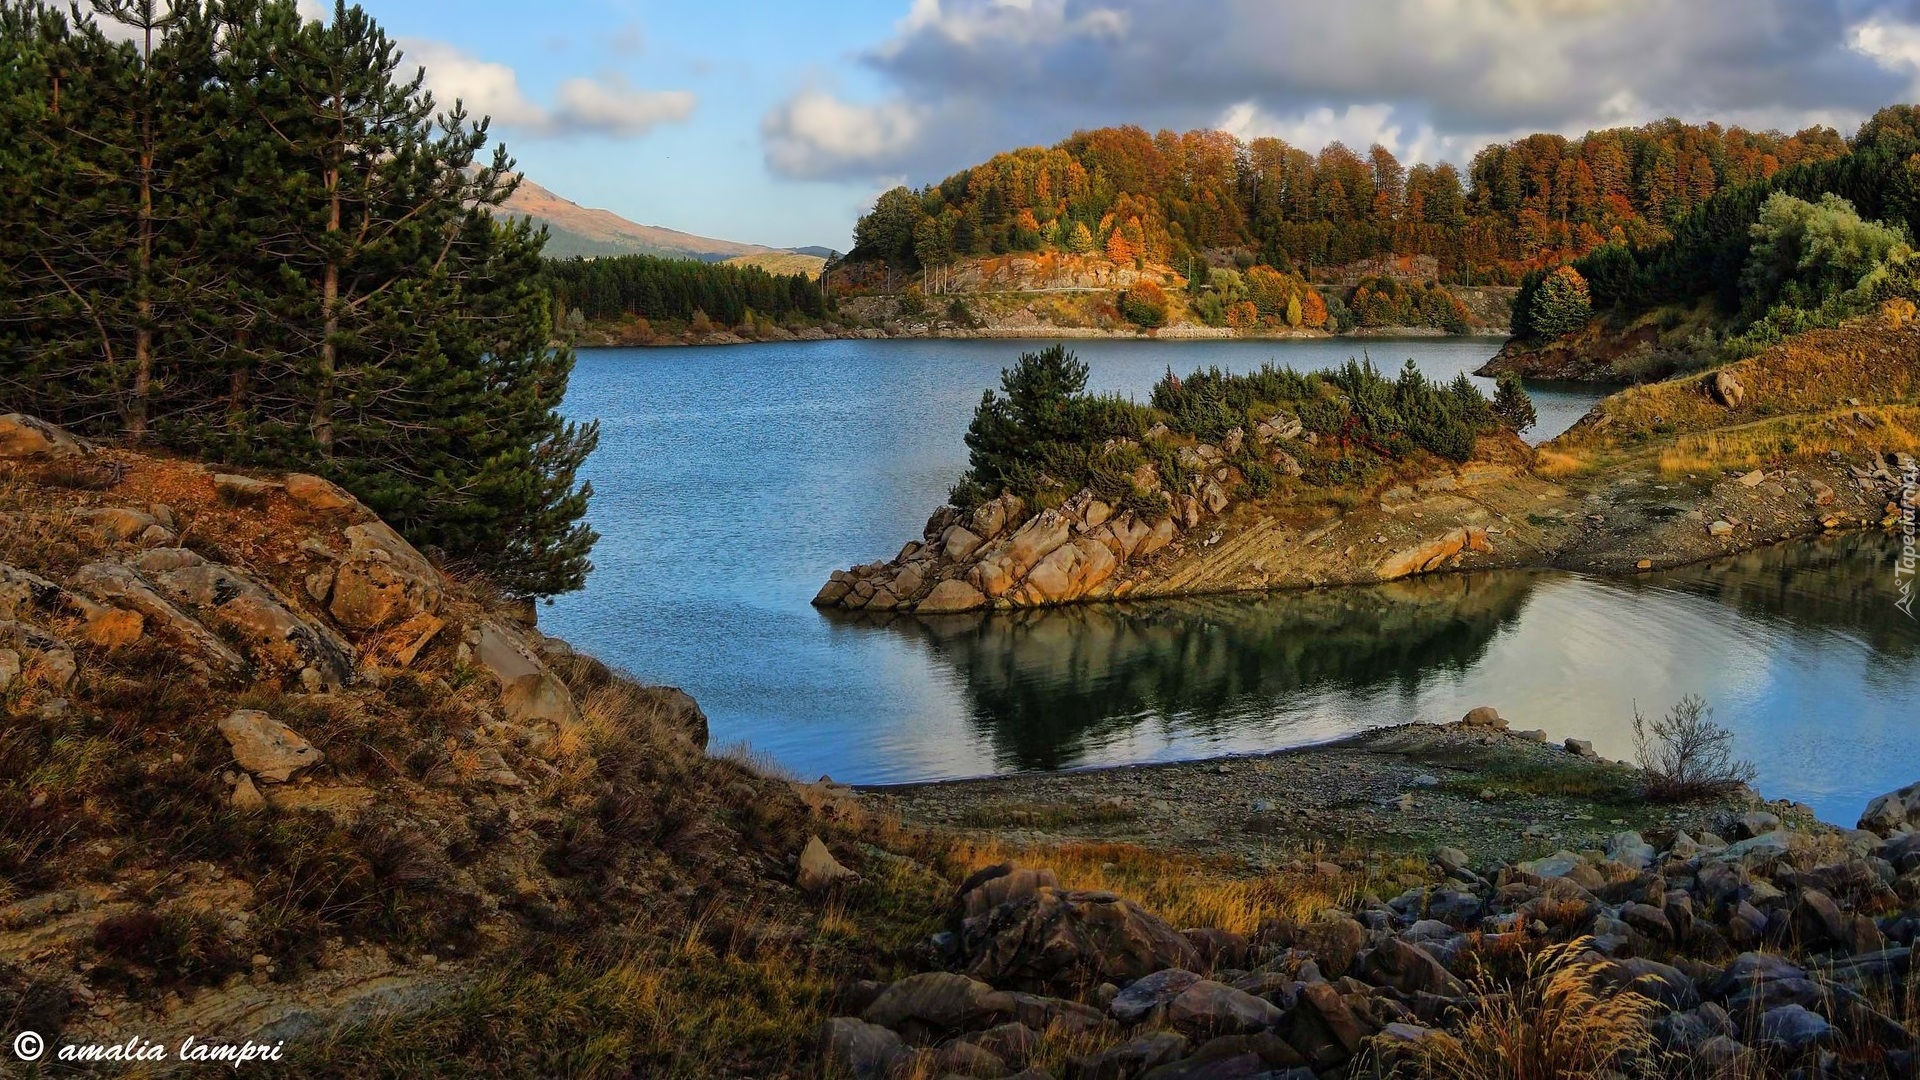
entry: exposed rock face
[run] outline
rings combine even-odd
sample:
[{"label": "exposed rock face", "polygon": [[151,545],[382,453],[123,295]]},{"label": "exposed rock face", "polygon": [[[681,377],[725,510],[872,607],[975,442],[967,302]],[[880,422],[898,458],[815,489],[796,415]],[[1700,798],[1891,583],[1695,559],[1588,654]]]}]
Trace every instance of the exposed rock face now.
[{"label": "exposed rock face", "polygon": [[1858,828],[1884,836],[1920,829],[1920,782],[1878,797],[1871,801],[1858,822]]},{"label": "exposed rock face", "polygon": [[[1275,472],[1301,476],[1300,462],[1284,448],[1308,436],[1298,417],[1281,411],[1253,425],[1251,432],[1233,428],[1218,444],[1192,443],[1171,447],[1186,478],[1177,490],[1164,486],[1157,465],[1144,462],[1131,476],[1135,489],[1164,500],[1159,513],[1113,504],[1086,488],[1052,508],[1035,511],[1014,495],[1002,495],[967,512],[945,506],[930,517],[919,540],[908,543],[894,559],[834,572],[812,601],[818,607],[940,616],[973,610],[1027,608],[1094,600],[1346,582],[1375,582],[1448,568],[1496,552],[1490,508],[1479,495],[1513,486],[1498,510],[1507,521],[1548,487],[1517,482],[1519,444],[1488,452],[1504,459],[1445,466],[1415,485],[1380,492],[1378,505],[1314,528],[1282,524],[1278,508],[1247,501],[1247,479],[1233,462],[1250,448]],[[1144,436],[1165,451],[1176,437],[1161,426]]]},{"label": "exposed rock face", "polygon": [[360,503],[344,490],[323,478],[309,474],[293,473],[286,476],[284,486],[288,497],[297,504],[311,511],[324,514],[351,511],[365,511]]},{"label": "exposed rock face", "polygon": [[568,690],[518,633],[497,622],[485,621],[474,628],[474,656],[478,663],[494,675],[500,685],[500,703],[508,719],[520,724],[569,722],[577,718],[577,710]]}]

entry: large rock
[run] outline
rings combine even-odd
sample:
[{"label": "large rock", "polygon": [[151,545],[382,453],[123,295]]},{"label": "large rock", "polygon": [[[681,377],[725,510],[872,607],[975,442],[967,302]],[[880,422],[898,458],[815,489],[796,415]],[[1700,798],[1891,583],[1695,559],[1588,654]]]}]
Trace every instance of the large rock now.
[{"label": "large rock", "polygon": [[1044,558],[1071,539],[1072,520],[1055,509],[1036,515],[1015,531],[1006,545],[991,556],[975,566],[969,577],[973,585],[988,596],[997,597],[1005,593],[1024,578]]},{"label": "large rock", "polygon": [[376,521],[352,526],[344,531],[351,548],[346,559],[338,569],[331,587],[329,611],[342,625],[361,630],[373,629],[436,609],[444,592],[439,574],[421,554],[385,524]]},{"label": "large rock", "polygon": [[926,615],[956,613],[977,610],[987,605],[987,597],[972,585],[963,580],[951,579],[937,583],[927,597],[916,606],[915,613]]},{"label": "large rock", "polygon": [[1708,380],[1710,396],[1718,403],[1729,408],[1739,408],[1743,403],[1746,395],[1744,387],[1731,371],[1721,370],[1714,373]]},{"label": "large rock", "polygon": [[517,632],[491,620],[485,620],[475,626],[478,641],[474,647],[474,659],[495,677],[500,687],[500,704],[507,719],[519,724],[574,722],[578,717],[577,707],[565,684],[551,671]]},{"label": "large rock", "polygon": [[863,1013],[862,1020],[901,1032],[911,1031],[909,1025],[917,1025],[923,1033],[954,1032],[964,1030],[985,1014],[981,1001],[995,991],[986,984],[952,972],[928,972],[907,977],[888,986]]},{"label": "large rock", "polygon": [[1166,1006],[1183,991],[1202,980],[1202,976],[1182,969],[1172,968],[1146,975],[1120,990],[1107,1009],[1116,1021],[1129,1025],[1164,1018]]},{"label": "large rock", "polygon": [[1868,805],[1858,822],[1858,828],[1884,836],[1890,836],[1897,832],[1920,829],[1920,782],[1874,798]]},{"label": "large rock", "polygon": [[1246,1034],[1270,1029],[1281,1021],[1284,1012],[1270,1002],[1213,980],[1199,980],[1178,993],[1166,1006],[1166,1020],[1177,1029],[1198,1036]]},{"label": "large rock", "polygon": [[1090,537],[1079,537],[1054,549],[1035,565],[1024,582],[1011,592],[1010,599],[1016,604],[1038,606],[1080,599],[1111,577],[1118,566],[1118,560],[1106,545]]},{"label": "large rock", "polygon": [[294,773],[322,762],[325,755],[283,723],[262,710],[236,710],[219,722],[219,729],[229,742],[236,762],[259,780],[276,783],[288,781]]},{"label": "large rock", "polygon": [[884,1027],[848,1017],[839,1017],[824,1021],[817,1037],[818,1051],[827,1075],[850,1074],[860,1080],[883,1080],[892,1074],[896,1066],[910,1058],[911,1053],[900,1036]]},{"label": "large rock", "polygon": [[1467,988],[1443,967],[1434,957],[1421,947],[1390,937],[1374,948],[1363,952],[1355,959],[1356,977],[1374,985],[1389,987],[1408,995],[1424,992],[1450,997],[1465,997]]},{"label": "large rock", "polygon": [[236,673],[246,668],[246,660],[199,622],[164,596],[130,567],[117,563],[102,563],[84,565],[68,579],[71,588],[99,602],[139,612],[146,620],[150,629],[163,631],[189,647],[197,658],[213,661],[214,666]]},{"label": "large rock", "polygon": [[1198,953],[1186,938],[1130,900],[1109,892],[1039,887],[1030,894],[963,921],[961,940],[967,974],[998,984],[1070,989],[1103,981],[1127,982],[1167,968],[1199,967]]},{"label": "large rock", "polygon": [[1072,1059],[1069,1075],[1081,1080],[1130,1080],[1163,1065],[1179,1060],[1185,1055],[1189,1044],[1186,1036],[1170,1031],[1155,1031],[1095,1053]]},{"label": "large rock", "polygon": [[0,415],[0,459],[62,458],[80,456],[88,452],[86,444],[58,427],[33,417],[18,413]]},{"label": "large rock", "polygon": [[1453,530],[1436,539],[1426,540],[1390,555],[1376,566],[1376,574],[1382,580],[1390,580],[1437,570],[1459,559],[1469,552],[1490,553],[1494,550],[1485,528],[1478,526],[1468,526]]},{"label": "large rock", "polygon": [[803,891],[818,892],[842,883],[858,880],[857,874],[838,862],[817,835],[811,837],[799,856],[795,882]]},{"label": "large rock", "polygon": [[311,666],[318,673],[322,687],[339,687],[350,679],[354,654],[352,646],[322,623],[310,623],[294,613],[289,603],[270,589],[228,566],[212,563],[187,548],[152,549],[131,564],[167,596],[222,625],[244,642],[253,659],[271,668],[298,671]]},{"label": "large rock", "polygon": [[364,507],[351,495],[333,483],[318,476],[300,473],[291,473],[284,478],[285,492],[293,502],[313,512],[324,514],[334,514],[351,511],[363,511]]}]

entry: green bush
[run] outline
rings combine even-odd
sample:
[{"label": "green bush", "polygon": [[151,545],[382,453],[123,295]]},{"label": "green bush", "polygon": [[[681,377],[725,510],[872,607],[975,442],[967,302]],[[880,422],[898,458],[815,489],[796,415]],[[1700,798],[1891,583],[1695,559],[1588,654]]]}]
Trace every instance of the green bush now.
[{"label": "green bush", "polygon": [[1544,276],[1529,297],[1529,309],[1526,323],[1533,336],[1549,340],[1568,334],[1585,326],[1592,317],[1591,295],[1586,281],[1579,271],[1570,266],[1562,266]]}]

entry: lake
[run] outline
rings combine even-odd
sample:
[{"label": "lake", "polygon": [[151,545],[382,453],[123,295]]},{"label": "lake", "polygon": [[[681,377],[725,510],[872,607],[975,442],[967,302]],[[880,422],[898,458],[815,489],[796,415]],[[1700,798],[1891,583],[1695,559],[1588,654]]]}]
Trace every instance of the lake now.
[{"label": "lake", "polygon": [[[586,469],[597,491],[589,517],[602,535],[588,587],[542,610],[542,627],[639,676],[688,689],[708,713],[715,747],[743,743],[799,775],[883,783],[1263,751],[1324,741],[1383,724],[1456,719],[1475,704],[1494,704],[1518,726],[1591,739],[1603,755],[1628,757],[1633,708],[1657,714],[1689,692],[1706,698],[1758,768],[1764,793],[1807,801],[1827,819],[1849,825],[1871,795],[1920,779],[1912,735],[1920,689],[1920,628],[1893,607],[1895,547],[1879,535],[1799,544],[1630,580],[1527,571],[1444,576],[1377,587],[1062,609],[923,624],[824,614],[807,603],[831,570],[893,555],[922,525],[967,464],[962,438],[974,405],[1018,353],[1044,342],[903,340],[582,351],[564,410],[602,423],[602,445]],[[1210,342],[1070,341],[1091,369],[1090,388],[1144,398],[1163,373],[1212,365],[1242,371],[1273,359],[1309,371],[1365,353],[1388,371],[1410,359],[1441,380],[1477,367],[1499,347],[1490,339],[1327,340]],[[1601,394],[1590,385],[1532,386],[1544,438],[1572,424]]]}]

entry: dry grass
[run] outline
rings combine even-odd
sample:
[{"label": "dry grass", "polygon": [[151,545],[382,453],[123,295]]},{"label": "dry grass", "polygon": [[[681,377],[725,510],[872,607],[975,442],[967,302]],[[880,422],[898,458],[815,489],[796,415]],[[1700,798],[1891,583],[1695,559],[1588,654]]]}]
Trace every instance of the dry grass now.
[{"label": "dry grass", "polygon": [[1129,844],[1075,843],[1035,848],[1020,847],[993,840],[968,839],[955,842],[950,856],[961,874],[1006,861],[1052,869],[1064,887],[1110,891],[1134,900],[1175,927],[1211,927],[1248,935],[1282,917],[1297,923],[1308,921],[1329,908],[1351,908],[1376,880],[1416,869],[1424,872],[1424,861],[1411,860],[1374,872],[1342,870],[1338,875],[1249,873],[1233,860],[1157,851]]},{"label": "dry grass", "polygon": [[1487,978],[1477,982],[1478,1006],[1450,1028],[1452,1039],[1434,1040],[1419,1054],[1418,1064],[1424,1075],[1462,1080],[1589,1080],[1654,1074],[1649,1022],[1658,1006],[1653,999],[1633,991],[1607,992],[1601,973],[1602,963],[1590,957],[1591,940],[1583,938],[1541,950],[1530,958],[1523,976],[1511,984]]}]

